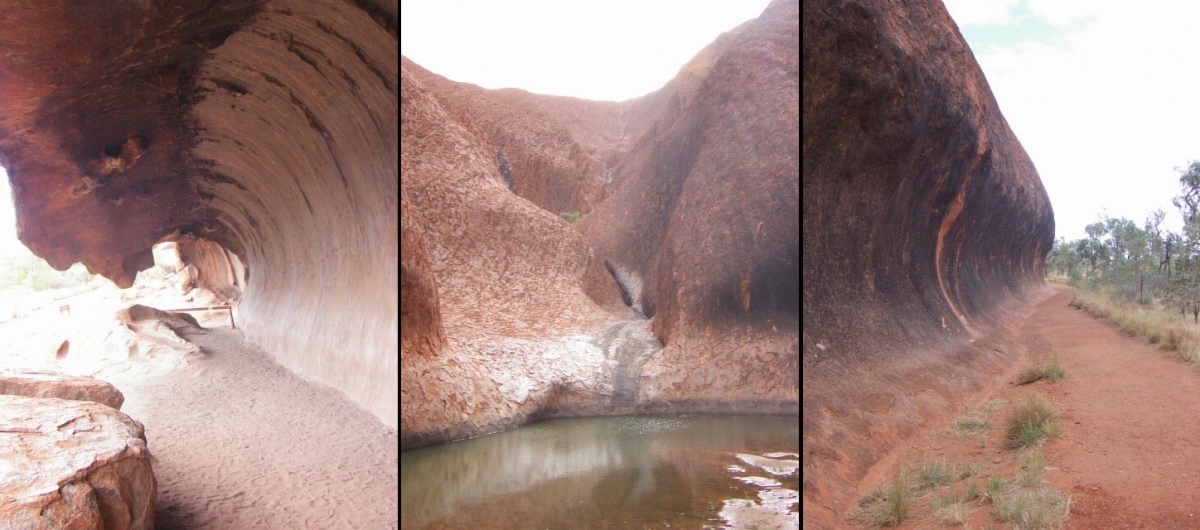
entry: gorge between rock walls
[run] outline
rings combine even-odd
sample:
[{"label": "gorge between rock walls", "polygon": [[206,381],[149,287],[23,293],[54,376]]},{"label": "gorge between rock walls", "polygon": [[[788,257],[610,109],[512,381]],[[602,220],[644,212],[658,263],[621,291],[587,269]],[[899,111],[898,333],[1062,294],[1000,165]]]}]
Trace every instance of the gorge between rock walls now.
[{"label": "gorge between rock walls", "polygon": [[[401,56],[400,256],[401,448],[408,449],[495,432],[540,419],[572,416],[686,412],[795,414],[799,404],[799,0],[774,0],[755,18],[729,30],[703,49],[657,92],[625,102],[601,102],[534,94],[514,89],[491,90],[449,80]],[[558,213],[581,212],[573,224]]]}]

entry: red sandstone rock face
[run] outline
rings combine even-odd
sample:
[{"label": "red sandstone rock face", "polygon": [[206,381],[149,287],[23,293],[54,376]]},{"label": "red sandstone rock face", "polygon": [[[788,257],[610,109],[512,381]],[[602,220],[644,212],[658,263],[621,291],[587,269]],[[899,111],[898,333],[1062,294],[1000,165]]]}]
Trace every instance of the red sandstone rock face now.
[{"label": "red sandstone rock face", "polygon": [[152,264],[151,244],[176,239],[208,242],[191,245],[200,281],[226,298],[243,292],[237,313],[239,329],[291,370],[342,390],[391,425],[397,425],[398,249],[398,55],[395,1],[285,0],[208,2],[183,0],[150,3],[128,0],[82,5],[6,0],[0,6],[9,29],[0,48],[0,160],[12,182],[21,241],[59,270],[79,261],[123,287]]},{"label": "red sandstone rock face", "polygon": [[[406,68],[401,68],[402,233],[406,243],[401,282],[406,326],[401,355],[401,443],[404,448],[512,427],[561,398],[564,388],[571,388],[580,401],[600,401],[606,375],[602,356],[594,348],[575,357],[562,349],[583,345],[558,344],[565,337],[591,332],[630,311],[621,303],[619,289],[576,230],[557,216],[512,193],[505,184],[485,140],[455,120]],[[438,333],[439,314],[445,340]]]},{"label": "red sandstone rock face", "polygon": [[757,19],[730,32],[690,63],[676,84],[675,109],[667,109],[620,166],[621,186],[596,212],[580,221],[580,228],[610,265],[628,280],[647,315],[654,315],[654,331],[667,348],[647,362],[644,399],[656,401],[795,400],[798,392],[799,153],[798,145],[798,3],[776,1]]},{"label": "red sandstone rock face", "polygon": [[124,402],[124,395],[110,383],[90,377],[79,377],[50,372],[10,371],[0,371],[0,394],[33,397],[47,397],[71,400],[96,402],[119,410]]},{"label": "red sandstone rock face", "polygon": [[[799,203],[797,2],[776,2],[759,18],[724,35],[682,69],[678,78],[645,99],[609,104],[540,96],[512,90],[490,91],[445,80],[405,61],[401,70],[402,303],[406,329],[401,358],[401,445],[406,448],[509,428],[538,417],[647,411],[794,411],[798,400],[798,207]],[[568,207],[585,211],[593,174],[589,160],[619,164],[602,196],[615,193],[578,224],[587,239],[553,214]],[[515,182],[529,182],[534,188],[511,187],[494,150],[502,143]],[[667,339],[666,349],[626,303],[654,313],[658,337]],[[527,173],[507,155],[516,144],[534,169]],[[623,294],[613,276],[625,283]]]},{"label": "red sandstone rock face", "polygon": [[0,527],[37,530],[66,529],[84,529],[153,530],[157,491],[142,426],[117,410],[97,403],[46,398],[0,395],[0,461],[6,465],[0,466]]},{"label": "red sandstone rock face", "polygon": [[1001,331],[990,330],[1042,284],[1042,265],[1054,234],[1052,210],[1035,168],[1006,123],[971,52],[941,3],[933,0],[901,3],[880,1],[848,2],[830,1],[804,2],[803,58],[804,255],[820,258],[804,260],[804,456],[804,509],[806,525],[833,527],[853,507],[855,487],[875,462],[906,437],[946,415],[989,385],[1016,357]]},{"label": "red sandstone rock face", "polygon": [[605,196],[604,172],[620,159],[629,148],[630,142],[622,136],[624,106],[618,103],[589,101],[573,98],[538,95],[515,89],[487,90],[471,84],[454,82],[432,73],[404,58],[405,68],[433,95],[452,118],[483,140],[506,184],[518,195],[551,212],[590,212]]},{"label": "red sandstone rock face", "polygon": [[407,351],[410,355],[431,356],[440,352],[444,342],[444,336],[438,302],[437,286],[429,264],[427,250],[421,230],[409,210],[407,199],[402,190],[400,203],[401,237],[400,287],[401,321],[401,356]]},{"label": "red sandstone rock face", "polygon": [[179,236],[176,248],[180,262],[185,268],[189,265],[197,272],[191,280],[195,286],[205,289],[215,294],[220,302],[239,300],[245,287],[244,268],[239,258],[219,244],[189,235]]}]

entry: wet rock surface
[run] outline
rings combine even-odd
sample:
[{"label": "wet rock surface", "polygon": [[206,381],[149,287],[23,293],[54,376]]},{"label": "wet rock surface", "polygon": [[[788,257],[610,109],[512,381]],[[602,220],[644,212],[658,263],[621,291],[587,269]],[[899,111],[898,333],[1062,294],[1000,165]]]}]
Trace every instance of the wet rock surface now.
[{"label": "wet rock surface", "polygon": [[49,397],[67,400],[88,401],[103,404],[119,411],[124,401],[124,397],[120,391],[109,382],[89,377],[79,377],[46,371],[28,371],[0,370],[0,395],[12,395],[30,397]]},{"label": "wet rock surface", "polygon": [[[538,418],[629,412],[794,412],[799,394],[798,282],[798,235],[799,177],[796,126],[798,122],[798,2],[778,0],[757,19],[728,32],[684,67],[677,79],[645,99],[612,103],[555,98],[514,91],[490,91],[446,80],[405,60],[401,64],[401,199],[406,245],[402,282],[413,329],[401,345],[401,442],[404,449],[510,428]],[[559,207],[586,213],[574,226],[557,216]]]},{"label": "wet rock surface", "polygon": [[798,142],[799,98],[798,2],[773,1],[758,18],[727,33],[699,54],[674,81],[671,103],[618,167],[613,181],[622,183],[613,196],[578,224],[591,245],[633,289],[626,289],[645,315],[652,317],[654,334],[665,344],[664,351],[647,362],[642,397],[645,401],[693,407],[700,403],[708,411],[734,410],[737,403],[780,401],[793,406],[799,390],[798,376],[799,168]]},{"label": "wet rock surface", "polygon": [[855,487],[890,449],[980,394],[1010,367],[1021,349],[1012,340],[1012,323],[1026,313],[1043,284],[1043,262],[1054,236],[1053,212],[1034,165],[1007,124],[972,53],[940,1],[905,2],[824,0],[803,3],[803,244],[806,257],[803,270],[804,468],[803,497],[806,524],[831,528],[851,506]]},{"label": "wet rock surface", "polygon": [[0,527],[45,530],[66,528],[153,530],[156,485],[141,425],[111,407],[92,402],[0,395]]},{"label": "wet rock surface", "polygon": [[639,320],[614,325],[602,332],[594,339],[594,343],[602,350],[606,359],[616,361],[613,376],[613,390],[612,395],[614,404],[618,406],[630,406],[635,404],[638,396],[643,365],[653,355],[662,349],[662,343],[650,332],[648,320]]}]

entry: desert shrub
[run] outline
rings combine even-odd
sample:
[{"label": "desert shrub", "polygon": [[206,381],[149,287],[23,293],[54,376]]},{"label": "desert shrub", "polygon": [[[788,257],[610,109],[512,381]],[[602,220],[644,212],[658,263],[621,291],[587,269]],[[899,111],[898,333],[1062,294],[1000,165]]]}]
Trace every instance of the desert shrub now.
[{"label": "desert shrub", "polygon": [[559,215],[561,218],[570,223],[574,223],[580,219],[581,215],[579,211],[575,211],[573,212],[561,212]]},{"label": "desert shrub", "polygon": [[1007,422],[1005,441],[1008,448],[1016,449],[1035,445],[1045,439],[1057,436],[1060,432],[1060,427],[1057,421],[1056,415],[1045,400],[1039,397],[1032,397],[1016,406],[1011,412]]},{"label": "desert shrub", "polygon": [[42,259],[27,250],[0,259],[0,291],[21,292],[31,292],[76,287],[84,285],[94,277],[82,264],[74,264],[66,271],[57,271]]}]

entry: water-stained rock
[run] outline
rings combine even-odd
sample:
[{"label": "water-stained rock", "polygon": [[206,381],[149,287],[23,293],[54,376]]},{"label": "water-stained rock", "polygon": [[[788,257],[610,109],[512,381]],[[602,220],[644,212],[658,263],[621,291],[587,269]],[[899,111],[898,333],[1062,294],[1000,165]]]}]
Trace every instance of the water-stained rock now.
[{"label": "water-stained rock", "polygon": [[773,1],[758,18],[736,28],[708,47],[673,80],[671,102],[615,171],[620,187],[595,212],[579,221],[580,229],[617,275],[623,278],[635,306],[653,318],[653,330],[666,347],[646,362],[641,397],[648,410],[670,410],[674,402],[694,410],[727,411],[752,402],[756,410],[794,410],[798,394],[799,160],[798,144],[799,100],[798,1]]},{"label": "water-stained rock", "polygon": [[1035,167],[1006,123],[975,59],[943,5],[937,0],[908,2],[819,0],[803,3],[803,252],[803,287],[804,452],[802,456],[805,523],[832,528],[853,506],[854,490],[873,464],[903,439],[941,419],[987,387],[1014,360],[993,326],[1004,323],[1042,284],[1043,262],[1054,235],[1053,213]]}]

